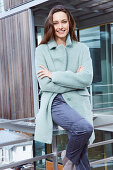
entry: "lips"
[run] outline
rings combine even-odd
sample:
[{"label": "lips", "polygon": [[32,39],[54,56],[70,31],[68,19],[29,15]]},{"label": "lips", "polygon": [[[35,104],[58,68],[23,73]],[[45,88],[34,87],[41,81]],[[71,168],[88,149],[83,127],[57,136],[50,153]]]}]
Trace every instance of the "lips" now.
[{"label": "lips", "polygon": [[61,30],[57,31],[57,32],[62,34],[63,32],[64,34],[65,30]]}]

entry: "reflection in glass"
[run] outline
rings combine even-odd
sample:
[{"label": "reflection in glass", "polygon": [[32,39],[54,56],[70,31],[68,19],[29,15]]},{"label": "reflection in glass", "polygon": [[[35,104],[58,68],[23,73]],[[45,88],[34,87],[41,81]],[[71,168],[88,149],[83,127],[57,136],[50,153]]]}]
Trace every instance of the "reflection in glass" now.
[{"label": "reflection in glass", "polygon": [[113,50],[111,50],[113,47],[112,48],[113,40],[113,24],[107,24],[105,25],[99,26],[82,30],[80,30],[80,41],[84,43],[89,47],[93,64],[93,70],[94,74],[93,83],[93,105],[93,109],[104,108],[108,108],[113,107],[113,85],[113,65],[112,56]]}]

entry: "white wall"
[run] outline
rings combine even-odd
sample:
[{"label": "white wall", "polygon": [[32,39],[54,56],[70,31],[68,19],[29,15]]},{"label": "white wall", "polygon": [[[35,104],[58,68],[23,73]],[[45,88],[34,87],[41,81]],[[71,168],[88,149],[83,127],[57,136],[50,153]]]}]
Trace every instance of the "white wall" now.
[{"label": "white wall", "polygon": [[[0,164],[10,163],[11,162],[20,161],[26,159],[32,158],[33,157],[33,153],[32,144],[31,145],[27,145],[25,146],[25,150],[23,150],[23,146],[16,146],[12,148],[14,149],[6,149],[5,147],[1,149],[0,147]],[[4,160],[1,159],[4,158]]]},{"label": "white wall", "polygon": [[24,152],[23,147],[24,146],[19,146],[13,150],[13,161],[20,161],[25,159],[32,158],[33,154],[32,149],[32,145],[29,145],[25,146],[26,150]]}]

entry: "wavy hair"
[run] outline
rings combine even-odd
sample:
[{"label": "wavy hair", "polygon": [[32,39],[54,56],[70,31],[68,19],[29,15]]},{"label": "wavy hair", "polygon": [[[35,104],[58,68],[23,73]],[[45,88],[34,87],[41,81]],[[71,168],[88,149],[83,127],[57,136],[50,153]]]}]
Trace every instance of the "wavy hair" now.
[{"label": "wavy hair", "polygon": [[62,5],[57,5],[53,7],[50,11],[45,23],[44,30],[44,36],[40,44],[47,44],[48,42],[49,41],[53,39],[55,39],[55,33],[53,23],[53,14],[57,12],[62,12],[66,13],[69,21],[69,30],[70,36],[72,40],[78,41],[76,36],[75,34],[75,30],[76,24],[74,19],[72,15],[69,10]]}]

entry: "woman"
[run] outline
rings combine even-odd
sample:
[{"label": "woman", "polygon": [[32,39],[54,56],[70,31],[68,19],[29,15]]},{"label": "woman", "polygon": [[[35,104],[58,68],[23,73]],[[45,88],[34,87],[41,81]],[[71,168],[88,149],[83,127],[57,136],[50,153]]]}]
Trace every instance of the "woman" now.
[{"label": "woman", "polygon": [[89,170],[90,168],[88,158],[88,141],[93,142],[94,138],[94,134],[90,139],[90,137],[93,131],[93,124],[91,108],[89,98],[89,94],[87,88],[91,83],[93,75],[92,66],[92,62],[90,56],[89,49],[83,44],[77,41],[75,33],[75,22],[71,14],[63,5],[58,5],[52,8],[48,16],[45,24],[44,35],[43,39],[39,46],[36,49],[36,71],[40,87],[42,92],[41,99],[41,104],[39,112],[37,115],[36,119],[35,140],[46,143],[52,143],[52,138],[53,122],[67,130],[68,134],[69,140],[66,151],[67,152],[63,151],[62,155],[63,163],[63,170],[69,170],[73,169],[75,164],[76,170]]}]

